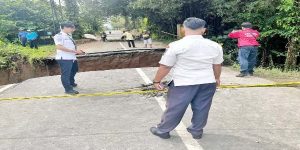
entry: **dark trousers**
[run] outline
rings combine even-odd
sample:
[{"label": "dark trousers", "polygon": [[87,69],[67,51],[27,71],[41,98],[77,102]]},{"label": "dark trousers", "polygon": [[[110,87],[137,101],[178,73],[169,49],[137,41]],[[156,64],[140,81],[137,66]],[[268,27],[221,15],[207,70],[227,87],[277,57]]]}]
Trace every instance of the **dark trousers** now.
[{"label": "dark trousers", "polygon": [[167,97],[166,109],[162,117],[161,123],[157,126],[160,131],[165,132],[169,132],[175,129],[182,119],[190,103],[193,112],[193,116],[191,121],[192,125],[187,128],[190,132],[194,134],[203,134],[203,129],[206,125],[210,108],[212,103],[212,100],[216,90],[216,84],[214,83],[197,85],[183,86],[174,86],[174,82],[171,82],[170,85]]},{"label": "dark trousers", "polygon": [[24,47],[26,47],[27,39],[25,38],[21,38],[21,45]]},{"label": "dark trousers", "polygon": [[135,48],[135,44],[134,40],[127,40],[129,48],[130,47],[134,46],[132,47]]},{"label": "dark trousers", "polygon": [[65,90],[65,92],[68,92],[73,90],[73,86],[71,86],[75,84],[75,76],[78,71],[78,63],[77,61],[69,60],[57,60],[58,64],[59,63],[61,70],[61,81]]},{"label": "dark trousers", "polygon": [[38,39],[34,40],[30,40],[29,42],[30,44],[30,48],[34,48],[38,49],[37,42],[38,44],[37,40]]},{"label": "dark trousers", "polygon": [[239,55],[238,60],[240,64],[241,73],[246,74],[255,72],[254,71],[254,67],[255,67],[257,62],[257,58],[258,48],[255,46],[249,46],[245,47],[240,47],[239,51]]}]

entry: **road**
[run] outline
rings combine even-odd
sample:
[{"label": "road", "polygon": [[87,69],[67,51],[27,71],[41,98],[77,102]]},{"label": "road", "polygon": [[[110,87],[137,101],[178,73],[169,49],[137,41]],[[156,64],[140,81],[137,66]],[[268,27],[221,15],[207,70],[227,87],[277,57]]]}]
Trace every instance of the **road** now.
[{"label": "road", "polygon": [[[216,93],[203,139],[195,140],[186,132],[185,127],[189,126],[192,113],[189,108],[179,127],[172,134],[172,138],[168,140],[163,140],[156,137],[149,132],[149,128],[159,123],[164,107],[164,97],[154,97],[146,95],[109,96],[93,97],[35,100],[11,101],[0,101],[0,150],[7,150],[172,150],[281,150],[295,150],[300,149],[300,94],[299,89],[287,87],[281,88],[256,88],[234,89],[221,89]],[[78,90],[82,93],[107,92],[133,88],[149,82],[153,77],[157,68],[141,68],[139,69],[128,69],[79,73],[77,77]],[[59,76],[31,79],[11,87],[0,93],[0,97],[46,96],[63,94]],[[224,67],[222,78],[223,84],[248,84],[271,83],[271,81],[255,77],[250,77],[242,79],[235,77],[236,72]],[[113,42],[107,43],[96,42],[79,46],[89,52],[127,49],[126,43]],[[138,46],[143,46],[139,41]]]},{"label": "road", "polygon": [[[120,45],[120,43],[125,46],[127,46],[127,42],[123,41],[119,42],[109,42],[112,41],[119,40],[120,40],[122,36],[122,32],[120,31],[112,31],[112,34],[107,34],[107,39],[109,40],[111,40],[107,42],[97,41],[81,45],[80,44],[78,48],[83,50],[88,53],[97,52],[110,51],[123,50],[124,48],[124,47]],[[166,44],[160,42],[154,41],[153,42],[153,48],[165,48],[166,46]],[[137,48],[144,48],[144,46],[143,41],[136,40],[135,43]]]}]

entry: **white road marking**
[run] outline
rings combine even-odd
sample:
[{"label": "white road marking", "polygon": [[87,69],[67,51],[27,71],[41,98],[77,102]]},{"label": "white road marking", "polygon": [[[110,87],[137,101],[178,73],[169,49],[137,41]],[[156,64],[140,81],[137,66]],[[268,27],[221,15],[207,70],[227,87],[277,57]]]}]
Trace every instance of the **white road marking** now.
[{"label": "white road marking", "polygon": [[[182,140],[185,145],[187,149],[188,150],[204,150],[202,146],[194,139],[192,137],[189,133],[185,132],[183,131],[185,131],[187,127],[182,123],[184,122],[180,122],[180,123],[175,130],[176,130],[177,133]],[[152,82],[149,78],[143,71],[142,69],[138,68],[136,68],[136,70],[145,82],[147,84],[151,84]],[[155,97],[156,100],[163,111],[165,111],[165,98],[161,97]]]},{"label": "white road marking", "polygon": [[121,45],[124,50],[129,50],[120,42],[118,43]]},{"label": "white road marking", "polygon": [[17,84],[10,84],[8,85],[7,85],[4,87],[0,89],[0,93],[1,93],[12,87],[16,85]]}]

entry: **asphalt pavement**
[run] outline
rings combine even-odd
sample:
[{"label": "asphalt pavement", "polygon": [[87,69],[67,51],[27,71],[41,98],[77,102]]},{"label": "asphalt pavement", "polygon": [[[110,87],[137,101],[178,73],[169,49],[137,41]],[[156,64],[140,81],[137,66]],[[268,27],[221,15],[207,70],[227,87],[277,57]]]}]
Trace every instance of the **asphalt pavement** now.
[{"label": "asphalt pavement", "polygon": [[[192,114],[189,107],[180,126],[171,133],[172,139],[165,140],[155,137],[149,132],[149,128],[159,123],[164,107],[164,97],[154,97],[150,95],[139,95],[135,94],[124,96],[108,96],[73,98],[55,98],[40,100],[0,101],[0,150],[174,150],[278,150],[300,150],[300,94],[299,89],[287,87],[279,88],[254,88],[232,89],[219,89],[215,96],[207,125],[203,138],[195,141],[185,129],[189,125]],[[78,85],[77,90],[83,93],[118,91],[139,87],[154,77],[157,68],[141,68],[79,73],[76,78]],[[15,97],[60,95],[64,94],[59,75],[27,80],[0,92],[0,97]],[[224,67],[222,78],[223,84],[249,84],[272,83],[271,81],[255,77],[239,78],[235,77],[236,72]],[[126,45],[115,42],[111,48],[125,49]],[[91,51],[96,48],[83,45]]]}]

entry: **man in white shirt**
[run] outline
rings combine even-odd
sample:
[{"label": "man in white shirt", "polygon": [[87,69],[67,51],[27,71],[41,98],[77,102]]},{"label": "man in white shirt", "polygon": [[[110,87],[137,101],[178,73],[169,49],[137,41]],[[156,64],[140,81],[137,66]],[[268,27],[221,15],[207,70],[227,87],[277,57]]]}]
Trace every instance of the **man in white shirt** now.
[{"label": "man in white shirt", "polygon": [[176,127],[180,122],[189,104],[190,104],[193,112],[192,125],[187,128],[187,131],[192,134],[193,138],[198,139],[202,138],[203,130],[206,124],[213,97],[217,88],[220,84],[221,66],[223,59],[223,51],[221,46],[217,43],[202,37],[205,32],[205,27],[206,23],[204,20],[197,18],[189,18],[184,21],[185,37],[178,41],[171,43],[165,54],[163,56],[160,62],[160,66],[156,76],[153,82],[156,89],[161,90],[165,90],[161,83],[162,79],[172,70],[172,81],[169,85],[169,89],[167,99],[167,108],[162,118],[161,123],[156,126],[158,127],[153,127],[149,130],[155,135],[165,139],[170,138],[169,132],[176,128]]},{"label": "man in white shirt", "polygon": [[56,59],[60,66],[61,70],[61,81],[65,90],[66,95],[67,94],[71,94],[72,95],[79,94],[79,92],[72,89],[78,85],[75,82],[75,76],[78,71],[78,65],[76,55],[84,54],[85,53],[81,50],[77,50],[77,48],[76,44],[71,35],[75,30],[75,28],[74,24],[70,22],[66,22],[61,24],[61,32],[54,36],[54,40],[56,47],[57,50]]}]

